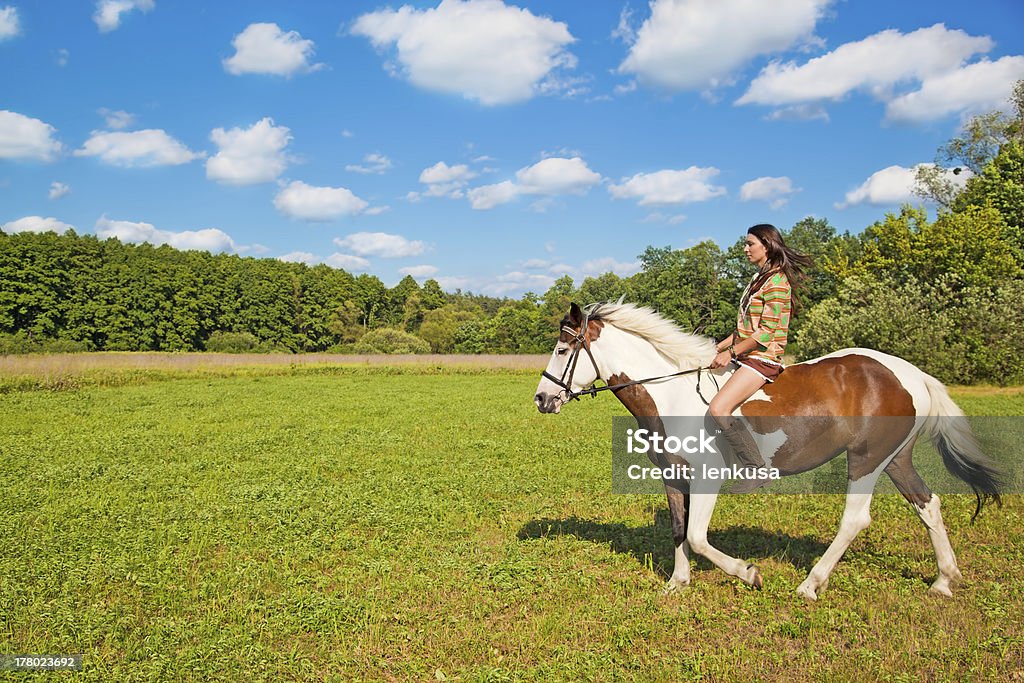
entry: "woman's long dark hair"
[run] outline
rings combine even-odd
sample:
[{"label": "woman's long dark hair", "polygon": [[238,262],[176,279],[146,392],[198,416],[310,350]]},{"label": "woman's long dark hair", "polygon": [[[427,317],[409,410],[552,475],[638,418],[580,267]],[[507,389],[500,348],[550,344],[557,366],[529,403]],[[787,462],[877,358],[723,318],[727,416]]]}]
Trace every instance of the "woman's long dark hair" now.
[{"label": "woman's long dark hair", "polygon": [[746,305],[747,299],[763,285],[771,275],[777,272],[785,274],[792,287],[793,310],[795,313],[798,303],[797,290],[802,288],[803,281],[806,277],[805,270],[811,268],[813,261],[811,257],[786,246],[779,230],[771,224],[758,224],[749,228],[746,233],[752,235],[766,247],[767,261],[747,291],[746,300],[741,302],[741,308]]}]

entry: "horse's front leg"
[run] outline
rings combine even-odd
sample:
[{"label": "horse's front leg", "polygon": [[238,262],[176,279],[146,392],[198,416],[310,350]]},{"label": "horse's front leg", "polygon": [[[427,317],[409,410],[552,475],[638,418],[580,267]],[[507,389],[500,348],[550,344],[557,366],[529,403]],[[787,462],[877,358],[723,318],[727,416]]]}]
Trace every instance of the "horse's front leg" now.
[{"label": "horse's front leg", "polygon": [[670,486],[665,486],[670,510],[674,548],[674,566],[672,574],[663,592],[667,594],[680,590],[689,586],[690,580],[689,549],[687,539],[688,507],[688,494]]},{"label": "horse's front leg", "polygon": [[708,526],[717,501],[719,485],[715,483],[710,489],[706,481],[701,492],[691,492],[689,499],[689,510],[687,530],[688,547],[694,552],[706,558],[716,566],[728,574],[736,577],[760,590],[763,584],[762,578],[757,566],[728,555],[712,546],[707,539]]}]

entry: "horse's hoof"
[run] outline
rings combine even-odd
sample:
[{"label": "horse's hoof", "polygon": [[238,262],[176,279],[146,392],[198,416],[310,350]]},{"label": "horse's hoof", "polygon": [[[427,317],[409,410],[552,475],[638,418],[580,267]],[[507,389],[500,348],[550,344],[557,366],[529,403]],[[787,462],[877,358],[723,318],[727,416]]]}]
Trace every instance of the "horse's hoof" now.
[{"label": "horse's hoof", "polygon": [[940,579],[933,583],[928,592],[929,594],[934,595],[948,597],[952,597],[953,595],[952,591],[948,583]]},{"label": "horse's hoof", "polygon": [[663,595],[670,595],[682,592],[684,589],[688,588],[690,584],[689,581],[683,581],[675,579],[670,579],[663,589],[662,592]]},{"label": "horse's hoof", "polygon": [[761,590],[763,586],[763,579],[758,568],[754,565],[749,565],[752,570],[752,574],[749,583],[753,587],[758,590]]},{"label": "horse's hoof", "polygon": [[812,602],[817,600],[817,595],[814,589],[812,589],[809,585],[801,584],[797,590],[798,595]]}]

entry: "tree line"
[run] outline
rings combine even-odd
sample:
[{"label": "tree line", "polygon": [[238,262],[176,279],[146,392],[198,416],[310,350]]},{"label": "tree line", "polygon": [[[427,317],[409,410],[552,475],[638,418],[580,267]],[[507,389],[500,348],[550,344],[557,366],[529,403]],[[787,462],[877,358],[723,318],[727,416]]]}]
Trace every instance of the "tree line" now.
[{"label": "tree line", "polygon": [[[725,250],[709,240],[685,249],[649,246],[639,257],[641,270],[628,278],[609,273],[575,282],[565,275],[542,294],[529,292],[517,300],[443,290],[432,278],[421,286],[409,275],[389,289],[378,277],[328,267],[118,242],[74,233],[0,233],[0,353],[35,351],[174,351],[414,353],[547,353],[552,347],[558,323],[572,301],[584,303],[620,299],[652,307],[685,328],[722,338],[734,328],[738,298],[752,271],[742,252],[742,238]],[[902,356],[947,382],[1024,382],[1024,355],[1015,350],[1016,304],[1024,294],[1024,81],[1014,90],[1014,115],[991,113],[971,119],[961,135],[940,148],[935,165],[918,169],[918,192],[941,207],[933,222],[923,210],[905,206],[857,234],[839,233],[824,218],[807,218],[782,231],[788,245],[815,257],[791,329],[790,353],[799,360],[848,346],[866,346]],[[966,184],[951,181],[949,170],[966,174]]]}]

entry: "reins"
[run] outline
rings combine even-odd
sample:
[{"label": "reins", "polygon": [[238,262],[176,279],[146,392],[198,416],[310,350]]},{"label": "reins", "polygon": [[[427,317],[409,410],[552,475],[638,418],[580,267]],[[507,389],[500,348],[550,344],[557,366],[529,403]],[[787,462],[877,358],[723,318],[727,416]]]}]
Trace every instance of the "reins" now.
[{"label": "reins", "polygon": [[[703,396],[700,388],[702,371],[711,369],[701,367],[688,369],[665,375],[645,378],[616,384],[597,386],[596,381],[586,388],[576,391],[571,390],[572,382],[581,349],[585,350],[591,361],[595,374],[600,380],[600,373],[586,336],[590,316],[584,315],[579,331],[567,326],[561,327],[562,331],[573,335],[573,341],[578,344],[573,348],[572,354],[563,371],[561,378],[557,378],[544,370],[541,375],[560,386],[565,393],[567,402],[578,399],[583,395],[589,395],[595,399],[598,392],[609,390],[613,391],[650,382],[678,377],[693,374],[697,374],[696,392],[706,407],[710,403]],[[712,373],[711,377],[717,389],[719,388],[717,380]]]}]

